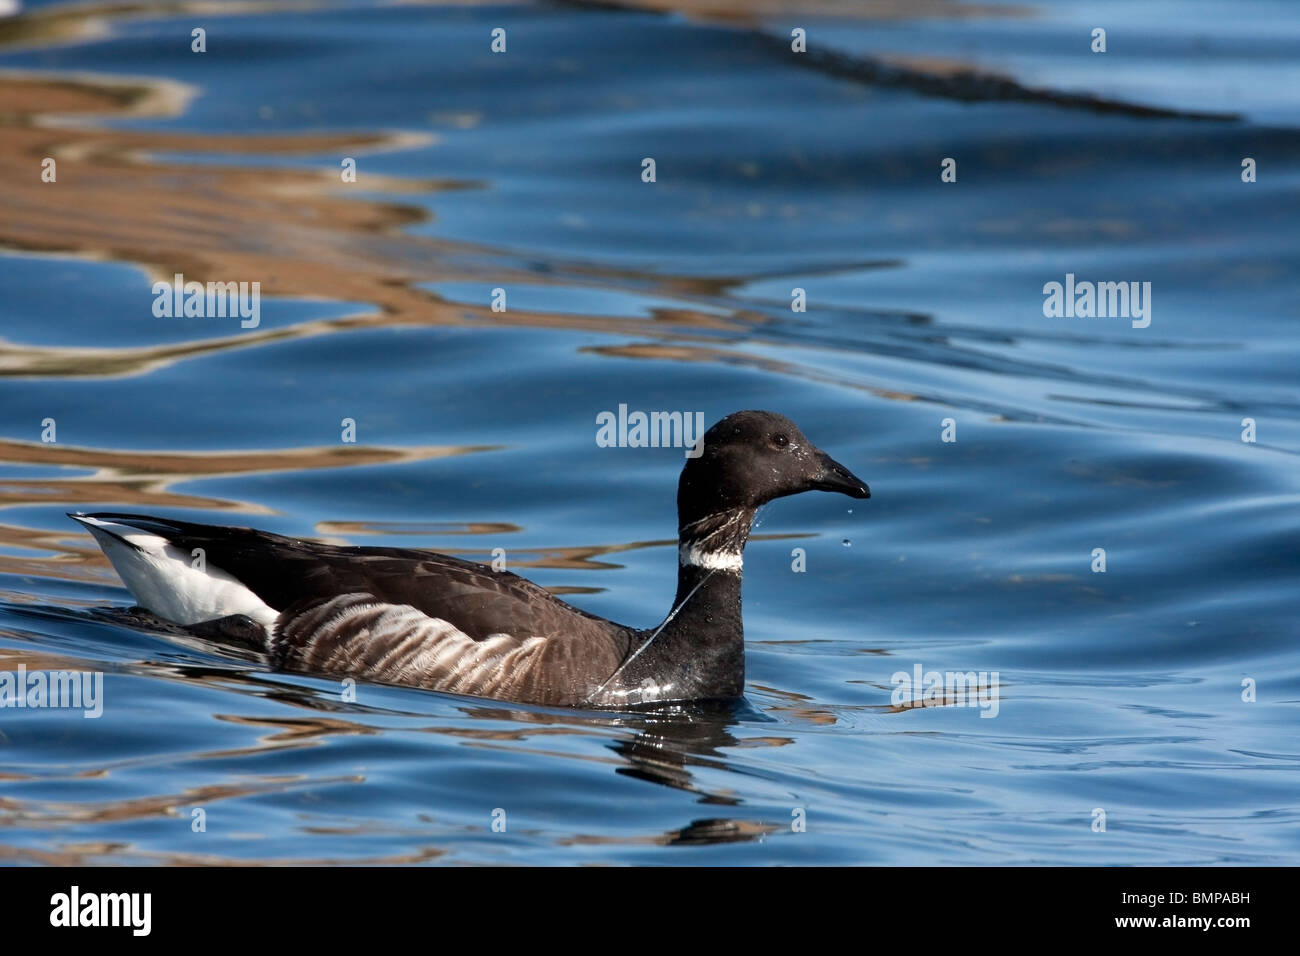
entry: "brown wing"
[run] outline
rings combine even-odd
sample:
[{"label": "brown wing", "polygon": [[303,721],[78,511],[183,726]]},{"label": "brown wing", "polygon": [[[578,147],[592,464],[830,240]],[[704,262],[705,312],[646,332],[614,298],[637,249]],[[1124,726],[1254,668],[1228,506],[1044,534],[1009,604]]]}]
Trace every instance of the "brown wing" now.
[{"label": "brown wing", "polygon": [[353,593],[322,600],[310,599],[288,608],[279,618],[268,646],[273,663],[282,669],[365,679],[460,694],[558,706],[581,705],[614,673],[626,650],[588,618],[574,616],[541,633],[498,633],[475,639],[445,619],[432,617],[414,606],[389,603],[371,594]]},{"label": "brown wing", "polygon": [[267,648],[275,665],[284,669],[353,677],[477,696],[556,705],[579,704],[618,668],[634,639],[634,632],[576,609],[526,579],[446,555],[405,549],[331,546],[244,528],[226,528],[137,515],[103,514],[96,517],[128,523],[160,535],[183,549],[203,548],[208,563],[235,577],[280,614]]}]

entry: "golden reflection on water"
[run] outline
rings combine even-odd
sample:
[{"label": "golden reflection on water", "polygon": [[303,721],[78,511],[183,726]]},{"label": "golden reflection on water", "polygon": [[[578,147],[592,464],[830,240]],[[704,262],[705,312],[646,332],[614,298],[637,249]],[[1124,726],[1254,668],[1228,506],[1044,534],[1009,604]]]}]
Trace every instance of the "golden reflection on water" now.
[{"label": "golden reflection on water", "polygon": [[[136,19],[188,16],[223,17],[275,12],[307,11],[333,6],[325,0],[107,0],[38,8],[9,19],[0,19],[0,47],[16,48],[86,42],[108,35],[114,25]],[[981,18],[1029,16],[1031,9],[1014,3],[973,3],[960,0],[623,0],[626,7],[668,13],[680,13],[695,19],[748,25],[765,18],[794,14],[817,18],[831,17],[870,20]],[[527,0],[388,0],[394,5],[432,7],[530,5]],[[608,6],[603,0],[574,0],[575,5]]]},{"label": "golden reflection on water", "polygon": [[[154,279],[181,273],[199,283],[256,275],[264,295],[369,304],[362,314],[187,342],[116,348],[89,348],[5,343],[0,358],[0,375],[82,377],[140,374],[185,358],[290,339],[372,327],[475,324],[661,335],[671,328],[743,332],[755,321],[684,307],[648,319],[509,310],[447,302],[418,284],[492,277],[493,283],[552,284],[556,281],[484,249],[404,232],[429,216],[420,206],[352,197],[333,172],[252,166],[226,167],[159,158],[160,153],[236,154],[275,157],[404,148],[415,142],[410,136],[385,134],[207,135],[102,128],[92,123],[131,117],[176,115],[192,92],[173,83],[0,73],[0,176],[12,185],[0,194],[0,247],[138,264]],[[633,280],[650,291],[668,292],[672,281],[622,270],[612,274],[587,266],[577,281]],[[389,192],[439,192],[466,184],[391,180],[379,184]],[[57,190],[29,174],[47,155],[59,160]]]},{"label": "golden reflection on water", "polygon": [[[188,452],[132,451],[0,439],[0,461],[13,464],[57,467],[71,472],[48,478],[0,478],[0,508],[34,504],[54,504],[71,509],[109,501],[122,510],[193,508],[228,512],[241,515],[266,515],[272,510],[258,504],[174,491],[170,485],[190,479],[366,466],[428,460],[494,450],[497,446],[427,446],[393,447],[349,445],[263,451]],[[115,581],[108,561],[87,535],[72,530],[55,532],[0,523],[0,573],[74,580]]]}]

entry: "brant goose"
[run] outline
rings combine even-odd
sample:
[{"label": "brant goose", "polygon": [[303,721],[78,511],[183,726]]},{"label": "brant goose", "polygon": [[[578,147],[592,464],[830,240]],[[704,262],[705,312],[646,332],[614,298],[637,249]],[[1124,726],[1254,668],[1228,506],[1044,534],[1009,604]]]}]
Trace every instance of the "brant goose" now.
[{"label": "brant goose", "polygon": [[266,654],[275,669],[356,678],[502,700],[557,706],[617,707],[646,702],[741,697],[745,678],[741,599],[742,554],[757,508],[773,499],[812,490],[836,491],[855,498],[869,498],[868,486],[810,442],[789,419],[771,412],[741,411],[724,418],[704,434],[702,453],[686,461],[678,486],[679,564],[677,593],[671,610],[660,626],[642,631],[587,614],[514,574],[433,552],[381,547],[341,547],[288,538],[252,529],[203,525],[164,518],[118,513],[70,514],[92,533],[137,601],[151,613],[209,638],[247,644]]}]

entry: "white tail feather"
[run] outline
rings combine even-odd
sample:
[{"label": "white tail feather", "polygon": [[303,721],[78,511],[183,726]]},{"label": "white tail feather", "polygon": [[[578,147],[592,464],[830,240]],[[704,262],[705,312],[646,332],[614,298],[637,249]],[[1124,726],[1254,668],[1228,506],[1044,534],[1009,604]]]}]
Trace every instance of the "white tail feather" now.
[{"label": "white tail feather", "polygon": [[241,613],[269,628],[275,621],[279,613],[267,605],[251,590],[226,572],[209,564],[197,562],[195,557],[161,537],[128,525],[76,514],[75,519],[90,531],[127,587],[141,606],[170,622],[186,626]]}]

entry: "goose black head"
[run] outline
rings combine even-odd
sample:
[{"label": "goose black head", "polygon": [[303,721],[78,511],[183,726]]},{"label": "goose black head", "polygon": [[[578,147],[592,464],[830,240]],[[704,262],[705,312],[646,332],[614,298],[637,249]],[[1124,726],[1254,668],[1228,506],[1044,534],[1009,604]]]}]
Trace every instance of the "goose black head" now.
[{"label": "goose black head", "polygon": [[712,426],[703,437],[703,447],[691,451],[698,456],[688,460],[682,472],[678,492],[679,531],[716,514],[738,510],[752,511],[775,498],[816,490],[839,492],[860,500],[871,496],[867,484],[810,442],[791,420],[773,412],[750,410],[733,413]]}]

